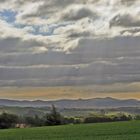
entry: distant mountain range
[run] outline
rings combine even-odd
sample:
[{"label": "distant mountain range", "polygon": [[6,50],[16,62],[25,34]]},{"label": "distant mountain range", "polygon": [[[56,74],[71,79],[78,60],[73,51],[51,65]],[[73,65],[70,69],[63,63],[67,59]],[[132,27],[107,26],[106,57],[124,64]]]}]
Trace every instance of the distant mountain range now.
[{"label": "distant mountain range", "polygon": [[99,98],[87,99],[83,99],[71,100],[67,99],[52,101],[48,101],[38,100],[32,101],[24,100],[22,101],[16,100],[0,99],[0,106],[10,106],[29,107],[48,107],[52,105],[53,103],[56,107],[61,108],[85,108],[83,109],[90,108],[110,108],[127,107],[140,107],[140,101],[134,99],[122,100],[112,98],[108,97],[106,98]]}]

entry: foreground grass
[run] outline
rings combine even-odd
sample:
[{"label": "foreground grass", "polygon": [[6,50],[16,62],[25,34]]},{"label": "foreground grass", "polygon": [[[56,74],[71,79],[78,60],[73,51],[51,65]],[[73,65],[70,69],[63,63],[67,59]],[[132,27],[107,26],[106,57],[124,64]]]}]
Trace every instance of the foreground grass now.
[{"label": "foreground grass", "polygon": [[140,140],[140,121],[131,121],[129,122],[125,122],[105,123],[90,124],[70,125],[61,126],[47,127],[35,128],[21,129],[14,129],[4,130],[0,130],[0,140]]}]

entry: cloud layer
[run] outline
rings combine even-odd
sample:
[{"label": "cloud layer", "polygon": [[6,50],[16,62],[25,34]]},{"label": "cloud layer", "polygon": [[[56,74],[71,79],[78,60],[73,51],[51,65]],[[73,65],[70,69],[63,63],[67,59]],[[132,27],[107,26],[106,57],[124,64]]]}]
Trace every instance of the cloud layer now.
[{"label": "cloud layer", "polygon": [[[139,0],[59,0],[42,0],[38,1],[34,0],[0,0],[0,45],[0,87],[24,87],[29,86],[33,87],[37,86],[41,87],[54,86],[69,86],[92,85],[101,86],[118,83],[125,84],[130,84],[140,82],[140,38],[140,4]],[[131,91],[132,86],[130,88]]]}]

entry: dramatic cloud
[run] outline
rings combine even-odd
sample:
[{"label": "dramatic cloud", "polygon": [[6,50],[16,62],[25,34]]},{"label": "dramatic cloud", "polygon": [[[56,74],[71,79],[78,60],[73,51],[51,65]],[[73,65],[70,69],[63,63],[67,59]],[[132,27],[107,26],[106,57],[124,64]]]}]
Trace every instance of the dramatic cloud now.
[{"label": "dramatic cloud", "polygon": [[[32,87],[39,86],[37,87],[60,86],[86,86],[90,85],[94,86],[94,92],[98,93],[109,92],[128,92],[122,88],[119,88],[118,85],[123,85],[131,91],[134,91],[133,84],[140,82],[140,38],[140,0],[46,0],[0,0],[0,77],[0,87],[25,87],[29,86]],[[108,86],[113,84],[111,90]],[[137,87],[136,93],[139,89]]]},{"label": "dramatic cloud", "polygon": [[114,17],[113,18],[110,22],[110,26],[112,27],[113,26],[117,26],[130,27],[128,26],[132,27],[130,26],[135,27],[139,27],[140,25],[140,16],[139,15],[140,11],[137,11],[139,12],[135,15],[129,14],[130,13],[126,14],[128,13],[120,14],[119,14]]},{"label": "dramatic cloud", "polygon": [[89,8],[92,8],[87,6],[81,5],[75,5],[77,6],[73,5],[70,7],[67,8],[69,9],[65,9],[67,10],[63,12],[60,19],[65,20],[69,20],[67,21],[73,20],[77,20],[87,17],[95,17],[96,18],[97,17],[96,12],[92,11],[93,10]]}]

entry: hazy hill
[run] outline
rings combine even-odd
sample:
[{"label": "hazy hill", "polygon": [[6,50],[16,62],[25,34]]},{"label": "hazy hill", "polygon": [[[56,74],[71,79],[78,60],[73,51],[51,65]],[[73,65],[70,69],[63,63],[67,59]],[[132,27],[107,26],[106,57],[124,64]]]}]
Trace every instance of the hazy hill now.
[{"label": "hazy hill", "polygon": [[22,100],[24,101],[14,100],[0,99],[0,106],[11,106],[28,107],[40,107],[51,106],[53,104],[57,106],[59,108],[109,108],[126,107],[140,107],[140,101],[132,99],[126,100],[122,100],[106,97],[108,98],[101,98],[85,99],[71,100],[63,99],[65,100],[48,101],[44,101],[40,100],[32,101]]}]

